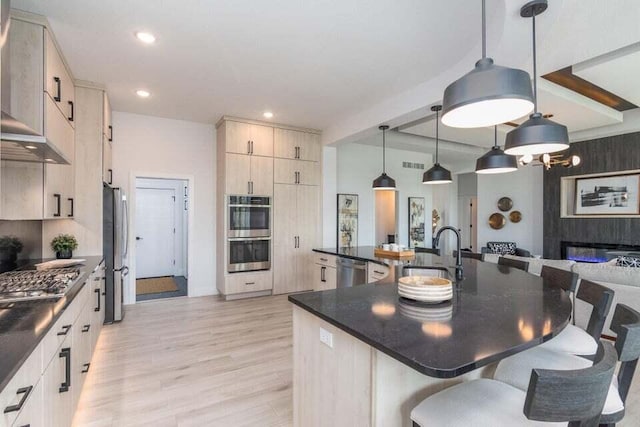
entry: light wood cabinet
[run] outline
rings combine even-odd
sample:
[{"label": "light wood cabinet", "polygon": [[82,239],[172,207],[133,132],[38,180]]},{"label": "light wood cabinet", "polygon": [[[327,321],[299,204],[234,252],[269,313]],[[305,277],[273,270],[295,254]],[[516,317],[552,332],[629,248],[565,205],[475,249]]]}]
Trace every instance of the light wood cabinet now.
[{"label": "light wood cabinet", "polygon": [[42,381],[39,381],[33,388],[28,399],[19,414],[15,420],[13,425],[17,427],[23,427],[27,426],[32,427],[38,427],[48,425],[43,418],[42,404],[43,405]]},{"label": "light wood cabinet", "polygon": [[367,262],[367,279],[368,277],[367,283],[371,283],[376,282],[385,278],[389,275],[390,269],[388,266],[384,266],[380,264],[372,262]]},{"label": "light wood cabinet", "polygon": [[12,161],[2,161],[0,165],[1,178],[0,181],[0,218],[8,220],[41,220],[43,216],[43,172],[44,168],[43,164],[35,163],[28,163]]},{"label": "light wood cabinet", "polygon": [[75,117],[75,88],[73,80],[70,73],[67,69],[61,55],[57,49],[50,32],[45,28],[43,29],[44,35],[44,89],[54,103],[70,126],[74,127]]},{"label": "light wood cabinet", "polygon": [[232,153],[273,157],[273,128],[268,126],[259,125],[228,120],[224,123],[226,138],[226,153]]},{"label": "light wood cabinet", "polygon": [[109,97],[105,91],[103,94],[103,134],[108,142],[113,142],[113,133],[112,112]]},{"label": "light wood cabinet", "polygon": [[43,387],[43,401],[42,410],[44,419],[53,426],[67,426],[71,424],[73,413],[72,401],[71,368],[73,353],[71,345],[72,339],[70,333],[64,337],[53,358],[45,370],[41,380]]},{"label": "light wood cabinet", "polygon": [[318,134],[288,129],[276,128],[274,131],[274,157],[279,158],[305,160],[319,162],[321,157],[320,137]]},{"label": "light wood cabinet", "polygon": [[226,282],[226,294],[230,295],[269,290],[273,288],[272,271],[258,271],[260,272],[238,273],[229,274],[228,279]]},{"label": "light wood cabinet", "polygon": [[225,193],[239,195],[247,194],[269,196],[273,194],[273,159],[268,157],[260,157],[241,154],[235,154],[229,153],[225,155],[226,157],[226,166],[227,170],[225,182]]},{"label": "light wood cabinet", "polygon": [[314,185],[320,185],[320,167],[319,163],[315,162],[297,160],[283,159],[276,158],[274,161],[274,183],[289,184]]},{"label": "light wood cabinet", "polygon": [[102,145],[103,151],[103,156],[102,154],[103,162],[103,182],[104,182],[110,185],[113,184],[113,177],[112,154],[112,143],[108,139],[106,135],[102,136],[103,141]]},{"label": "light wood cabinet", "polygon": [[334,267],[329,267],[325,265],[318,264],[314,264],[313,268],[314,282],[314,291],[319,291],[332,289],[336,289],[337,283],[337,269]]},{"label": "light wood cabinet", "polygon": [[319,188],[314,186],[304,186],[285,184],[274,184],[273,211],[274,215],[273,240],[273,260],[274,280],[273,293],[278,294],[310,290],[314,288],[312,263],[313,259],[312,249],[317,244],[319,233]]}]

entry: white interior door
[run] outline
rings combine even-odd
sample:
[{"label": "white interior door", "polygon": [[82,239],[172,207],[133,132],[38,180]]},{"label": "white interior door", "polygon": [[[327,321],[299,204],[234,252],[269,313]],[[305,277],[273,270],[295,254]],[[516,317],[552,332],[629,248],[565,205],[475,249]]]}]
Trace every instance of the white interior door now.
[{"label": "white interior door", "polygon": [[175,190],[169,189],[136,188],[136,243],[137,247],[136,256],[136,278],[142,278],[166,276],[172,276],[174,272],[174,249],[175,241],[174,237],[175,223]]}]

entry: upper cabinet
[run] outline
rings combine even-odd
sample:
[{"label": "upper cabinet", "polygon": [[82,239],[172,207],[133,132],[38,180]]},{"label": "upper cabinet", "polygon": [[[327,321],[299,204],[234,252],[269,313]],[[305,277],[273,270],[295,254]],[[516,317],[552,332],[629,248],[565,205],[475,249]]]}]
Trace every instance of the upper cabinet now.
[{"label": "upper cabinet", "polygon": [[320,162],[321,152],[320,134],[315,133],[279,128],[274,128],[274,157],[279,158],[302,160]]},{"label": "upper cabinet", "polygon": [[226,142],[226,153],[232,153],[271,157],[273,156],[274,138],[274,130],[272,127],[228,120],[224,122]]},{"label": "upper cabinet", "polygon": [[65,65],[61,55],[57,49],[50,32],[44,27],[44,57],[45,61],[44,68],[44,90],[54,102],[57,107],[70,125],[75,128],[75,88],[73,80]]},{"label": "upper cabinet", "polygon": [[105,91],[103,99],[103,132],[108,142],[113,142],[113,131],[112,116],[112,112],[109,98]]}]

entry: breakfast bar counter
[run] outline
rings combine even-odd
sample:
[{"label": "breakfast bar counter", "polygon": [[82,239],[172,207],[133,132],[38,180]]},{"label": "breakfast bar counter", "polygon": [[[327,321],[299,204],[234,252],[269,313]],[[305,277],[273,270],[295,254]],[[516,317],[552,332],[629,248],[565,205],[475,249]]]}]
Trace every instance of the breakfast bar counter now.
[{"label": "breakfast bar counter", "polygon": [[[298,402],[294,418],[296,425],[305,425],[304,420],[318,419],[309,415],[316,411],[331,412],[322,391],[333,393],[332,402],[337,403],[335,425],[343,425],[344,416],[356,425],[410,425],[408,416],[412,407],[425,397],[455,383],[486,375],[495,362],[548,340],[559,333],[568,324],[571,313],[571,301],[567,295],[541,278],[513,268],[467,259],[463,260],[464,278],[456,282],[453,268],[454,258],[419,253],[415,259],[408,261],[392,261],[392,275],[384,282],[288,296],[294,306],[294,397]],[[429,267],[454,281],[453,300],[434,305],[426,305],[399,298],[395,278],[402,275],[402,268],[408,265]],[[324,366],[322,373],[307,372],[311,366]],[[357,413],[359,421],[349,415]]]}]

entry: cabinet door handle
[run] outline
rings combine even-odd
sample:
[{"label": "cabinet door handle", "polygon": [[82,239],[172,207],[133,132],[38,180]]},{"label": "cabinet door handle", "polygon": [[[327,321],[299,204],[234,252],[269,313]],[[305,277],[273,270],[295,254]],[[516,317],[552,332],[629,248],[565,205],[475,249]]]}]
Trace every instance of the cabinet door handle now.
[{"label": "cabinet door handle", "polygon": [[374,270],[374,272],[373,270],[374,274],[382,275],[385,273],[383,272],[379,272],[381,271]]},{"label": "cabinet door handle", "polygon": [[251,194],[254,194],[254,183],[255,182],[251,181]]},{"label": "cabinet door handle", "polygon": [[61,195],[59,194],[54,194],[53,196],[56,200],[56,212],[52,215],[55,217],[60,217],[61,215]]},{"label": "cabinet door handle", "polygon": [[251,194],[251,183],[249,180],[247,183],[247,194]]},{"label": "cabinet door handle", "polygon": [[74,217],[74,198],[68,198],[68,200],[70,203],[70,214],[68,214],[68,217]]},{"label": "cabinet door handle", "polygon": [[62,327],[62,331],[57,333],[58,336],[64,336],[68,333],[72,326],[73,325],[65,325],[63,326]]},{"label": "cabinet door handle", "polygon": [[59,358],[65,358],[65,380],[59,388],[59,393],[67,392],[71,384],[71,348],[63,348],[59,354]]},{"label": "cabinet door handle", "polygon": [[251,154],[254,154],[254,142],[255,141],[251,140]]},{"label": "cabinet door handle", "polygon": [[86,373],[88,372],[90,367],[90,363],[85,363],[87,364],[83,364],[83,368],[84,367],[81,372],[82,373]]},{"label": "cabinet door handle", "polygon": [[251,142],[249,139],[247,142],[247,154],[251,154]]},{"label": "cabinet door handle", "polygon": [[53,77],[54,80],[56,84],[56,87],[57,95],[53,97],[56,102],[60,102],[61,100],[61,79],[58,77]]},{"label": "cabinet door handle", "polygon": [[29,387],[19,388],[16,393],[18,395],[22,394],[20,401],[15,405],[8,406],[4,409],[4,413],[16,412],[21,410],[23,406],[31,392],[34,386],[27,386]]},{"label": "cabinet door handle", "polygon": [[108,169],[108,170],[109,175],[108,184],[112,184],[113,182],[113,171],[112,169]]},{"label": "cabinet door handle", "polygon": [[320,258],[320,260],[324,262],[328,262],[328,259],[324,258]]},{"label": "cabinet door handle", "polygon": [[97,307],[93,308],[95,312],[99,312],[101,309],[101,302],[100,289],[98,288],[93,290],[96,294],[97,298]]},{"label": "cabinet door handle", "polygon": [[321,282],[326,282],[326,274],[325,276],[326,271],[326,267],[322,266],[324,267],[321,267]]},{"label": "cabinet door handle", "polygon": [[108,141],[111,142],[113,141],[113,126],[111,125],[108,126],[109,132],[109,136]]},{"label": "cabinet door handle", "polygon": [[69,121],[73,122],[74,120],[74,102],[72,101],[68,101],[68,103],[70,106],[70,111],[71,115],[68,118]]},{"label": "cabinet door handle", "polygon": [[245,282],[245,285],[255,285],[255,282]]},{"label": "cabinet door handle", "polygon": [[84,333],[89,332],[90,328],[91,325],[89,324],[85,324],[87,325],[84,325],[81,331],[82,332]]}]

